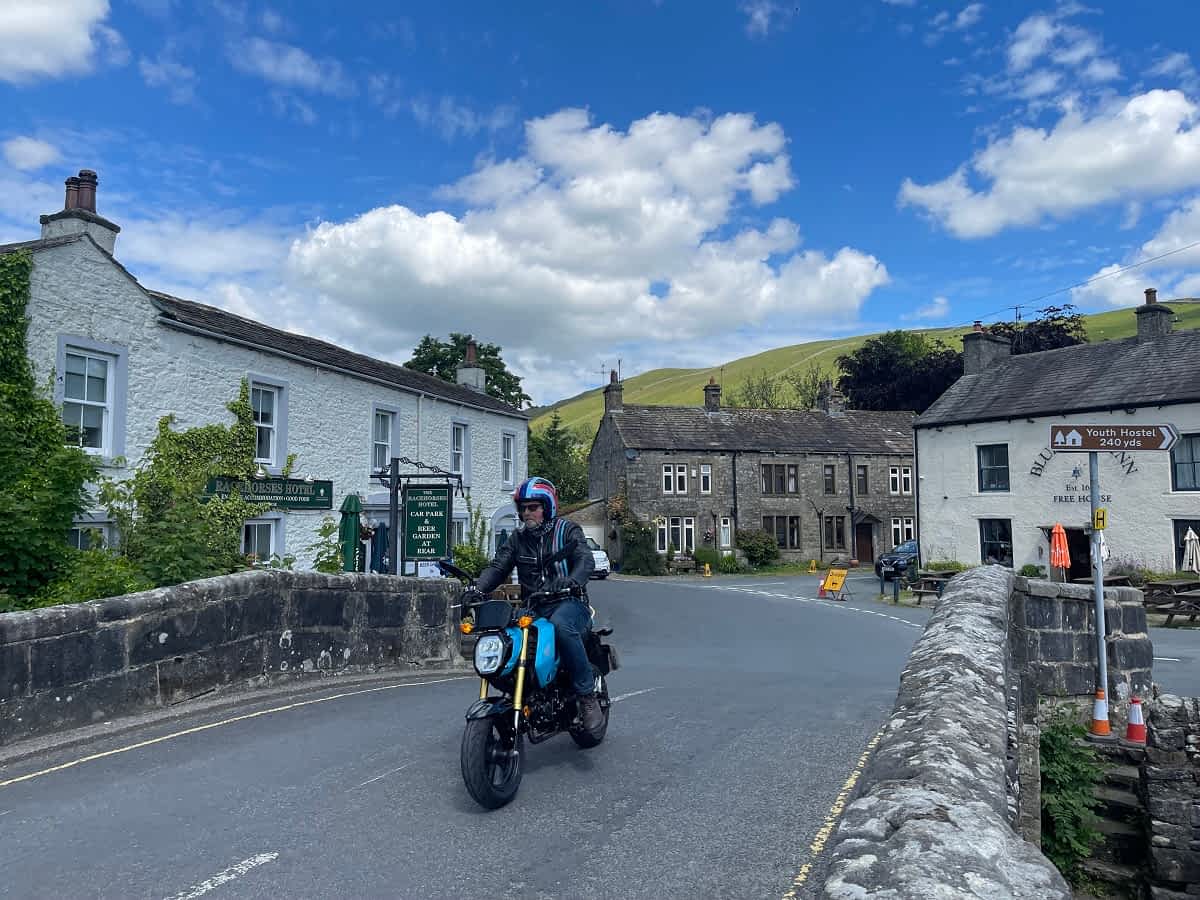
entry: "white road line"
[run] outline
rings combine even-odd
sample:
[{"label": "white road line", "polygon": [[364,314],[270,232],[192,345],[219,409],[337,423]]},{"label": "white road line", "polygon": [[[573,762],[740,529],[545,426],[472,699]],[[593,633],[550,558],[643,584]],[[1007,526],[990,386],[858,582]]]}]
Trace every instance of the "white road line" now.
[{"label": "white road line", "polygon": [[14,810],[5,810],[7,811],[0,812],[0,817],[10,814]]},{"label": "white road line", "polygon": [[1153,660],[1158,661],[1163,661],[1180,662],[1183,660],[1179,658],[1163,657],[1153,657]]},{"label": "white road line", "polygon": [[617,702],[654,691],[658,689],[656,686],[652,688],[644,689],[620,695],[611,699],[613,703]]},{"label": "white road line", "polygon": [[410,762],[363,782],[357,786],[359,788],[380,780],[392,774],[394,774],[412,765],[412,763]]},{"label": "white road line", "polygon": [[194,900],[214,890],[218,887],[243,875],[255,868],[275,860],[279,855],[278,851],[258,854],[240,862],[194,886],[180,893],[171,896],[168,900]]}]

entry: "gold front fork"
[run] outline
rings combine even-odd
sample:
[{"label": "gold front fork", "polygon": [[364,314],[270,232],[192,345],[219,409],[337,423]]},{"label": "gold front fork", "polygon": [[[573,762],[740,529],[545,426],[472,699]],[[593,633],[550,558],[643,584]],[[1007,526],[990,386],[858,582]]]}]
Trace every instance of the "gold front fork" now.
[{"label": "gold front fork", "polygon": [[524,683],[526,668],[526,659],[528,643],[527,636],[527,628],[521,628],[521,635],[522,644],[519,655],[514,701],[514,734],[520,734],[520,724],[522,712]]},{"label": "gold front fork", "polygon": [[488,683],[486,679],[481,677],[480,684],[479,699],[481,700],[486,699],[488,692]]}]

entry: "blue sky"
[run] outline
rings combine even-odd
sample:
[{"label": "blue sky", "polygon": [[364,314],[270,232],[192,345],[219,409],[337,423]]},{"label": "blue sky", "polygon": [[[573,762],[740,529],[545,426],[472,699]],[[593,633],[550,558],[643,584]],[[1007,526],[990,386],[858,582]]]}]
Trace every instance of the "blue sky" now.
[{"label": "blue sky", "polygon": [[[100,172],[98,211],[122,225],[116,255],[147,285],[402,362],[421,335],[466,331],[499,344],[539,404],[594,386],[619,357],[626,375],[658,366],[713,364],[783,344],[887,328],[964,324],[1069,301],[1088,311],[1136,304],[1151,285],[1164,297],[1200,295],[1200,192],[1200,60],[1188,54],[1200,24],[1198,4],[938,3],[910,0],[786,3],[763,0],[617,0],[607,3],[305,3],[205,0],[5,0],[0,15],[0,242],[35,237],[38,215],[62,208],[62,179],[86,166]],[[1038,301],[1042,295],[1097,277],[1091,284]]]}]

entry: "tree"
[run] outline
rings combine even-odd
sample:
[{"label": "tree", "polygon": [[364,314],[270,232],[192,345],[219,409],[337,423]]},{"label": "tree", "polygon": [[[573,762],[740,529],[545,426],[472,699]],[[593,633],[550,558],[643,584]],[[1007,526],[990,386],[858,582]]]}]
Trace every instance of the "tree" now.
[{"label": "tree", "polygon": [[86,484],[96,478],[96,468],[91,458],[77,446],[69,445],[70,436],[47,390],[37,386],[28,356],[26,340],[29,320],[26,314],[33,260],[27,251],[0,256],[0,606],[21,605],[71,562],[66,538],[74,520],[87,506]]},{"label": "tree", "polygon": [[1083,318],[1071,303],[1061,307],[1051,306],[1042,309],[1038,318],[1028,322],[1000,322],[989,326],[988,332],[1007,337],[1012,341],[1012,355],[1018,355],[1087,343],[1087,334]]},{"label": "tree", "polygon": [[962,355],[937,339],[931,340],[918,333],[896,330],[866,341],[859,349],[850,354],[840,356],[837,361],[841,374],[837,384],[851,407],[858,409],[924,412],[963,372]]},{"label": "tree", "polygon": [[790,370],[782,376],[791,389],[794,408],[801,409],[812,409],[816,408],[822,385],[827,377],[823,370],[813,362],[803,371]]},{"label": "tree", "polygon": [[763,370],[753,373],[731,388],[724,398],[725,406],[765,409],[811,409],[816,407],[821,384],[825,377],[819,366],[812,364],[804,371],[790,371],[774,376]]},{"label": "tree", "polygon": [[562,425],[560,415],[556,412],[547,428],[539,434],[531,431],[529,437],[528,463],[530,475],[539,475],[552,481],[557,489],[560,505],[565,505],[587,499],[588,489],[588,467],[587,450],[575,441],[570,432]]},{"label": "tree", "polygon": [[[450,383],[457,383],[456,368],[465,360],[467,345],[475,339],[469,334],[451,333],[449,342],[442,341],[427,334],[417,345],[410,360],[404,363],[405,367],[430,374]],[[509,371],[500,356],[501,349],[498,345],[476,342],[476,359],[487,375],[486,394],[520,409],[531,403],[531,398],[523,391],[520,378]]]}]

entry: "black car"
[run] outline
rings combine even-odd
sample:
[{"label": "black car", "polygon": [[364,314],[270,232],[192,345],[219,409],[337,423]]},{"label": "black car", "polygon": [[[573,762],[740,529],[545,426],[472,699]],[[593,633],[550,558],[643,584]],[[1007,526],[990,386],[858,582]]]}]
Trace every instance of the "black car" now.
[{"label": "black car", "polygon": [[887,553],[883,554],[875,564],[875,574],[889,580],[896,574],[903,575],[911,569],[915,569],[918,559],[918,549],[916,540],[910,540],[899,545]]}]

